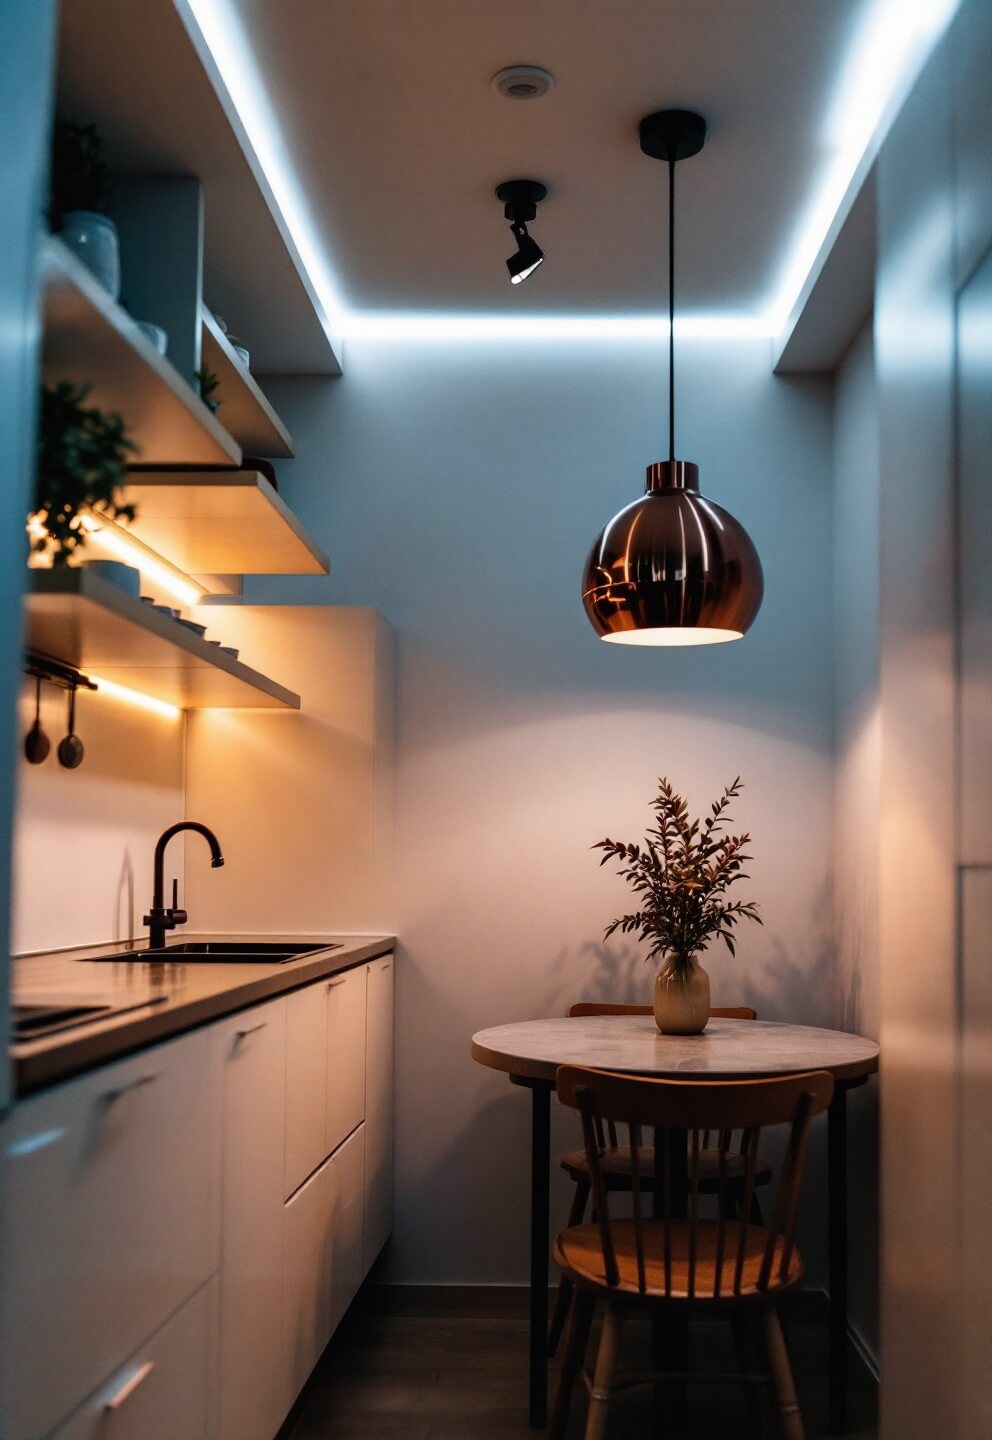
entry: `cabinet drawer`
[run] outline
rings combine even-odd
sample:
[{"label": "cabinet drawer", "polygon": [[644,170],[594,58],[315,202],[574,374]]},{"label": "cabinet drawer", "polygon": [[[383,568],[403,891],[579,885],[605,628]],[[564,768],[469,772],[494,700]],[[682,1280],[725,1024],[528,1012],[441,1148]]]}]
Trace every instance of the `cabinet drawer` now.
[{"label": "cabinet drawer", "polygon": [[0,1312],[0,1409],[7,1422],[6,1440],[39,1440],[215,1272],[219,1258],[219,1114],[208,1033],[200,1031],[92,1073],[17,1106],[0,1130],[4,1223],[4,1257]]},{"label": "cabinet drawer", "polygon": [[315,1171],[325,1157],[326,1101],[327,992],[325,982],[319,982],[290,994],[286,999],[286,1035],[287,1053],[285,1099],[286,1106],[284,1196],[289,1196]]},{"label": "cabinet drawer", "polygon": [[286,1001],[280,999],[244,1012],[217,1027],[222,1072],[224,1141],[219,1418],[220,1440],[272,1440],[291,1404],[281,1336],[286,1039]]},{"label": "cabinet drawer", "polygon": [[364,1129],[363,1125],[329,1158],[285,1206],[285,1288],[284,1293],[285,1345],[293,1395],[303,1386],[360,1284],[363,1272],[363,1217]]},{"label": "cabinet drawer", "polygon": [[331,1154],[364,1119],[365,1107],[366,994],[367,982],[366,966],[362,966],[327,981],[327,1035],[326,1048],[327,1064],[325,1154]]},{"label": "cabinet drawer", "polygon": [[214,1281],[205,1286],[119,1368],[54,1435],[53,1440],[207,1440],[210,1435],[210,1366],[216,1317]]}]

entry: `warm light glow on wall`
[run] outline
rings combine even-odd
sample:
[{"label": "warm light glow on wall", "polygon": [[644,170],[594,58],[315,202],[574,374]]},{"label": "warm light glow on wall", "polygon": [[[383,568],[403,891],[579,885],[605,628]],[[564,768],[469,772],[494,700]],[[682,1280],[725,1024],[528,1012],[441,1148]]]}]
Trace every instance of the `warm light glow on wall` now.
[{"label": "warm light glow on wall", "polygon": [[177,707],[169,703],[88,672],[88,676],[98,688],[98,692],[131,705],[151,712],[165,718],[174,719],[179,718],[183,712]]},{"label": "warm light glow on wall", "polygon": [[201,585],[113,523],[91,512],[83,517],[83,525],[98,547],[115,559],[139,569],[152,587],[159,587],[186,606],[197,605],[206,592]]}]

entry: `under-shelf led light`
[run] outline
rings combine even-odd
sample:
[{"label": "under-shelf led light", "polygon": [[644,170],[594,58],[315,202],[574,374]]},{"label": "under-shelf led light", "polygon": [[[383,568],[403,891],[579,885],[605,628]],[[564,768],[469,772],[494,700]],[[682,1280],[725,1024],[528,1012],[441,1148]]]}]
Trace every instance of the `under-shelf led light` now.
[{"label": "under-shelf led light", "polygon": [[179,718],[183,712],[177,707],[169,703],[91,673],[87,672],[90,680],[97,686],[98,692],[169,719]]},{"label": "under-shelf led light", "polygon": [[129,536],[113,522],[91,512],[82,518],[83,526],[99,548],[104,549],[115,558],[140,570],[150,585],[163,589],[186,606],[197,605],[206,593],[204,587],[133,537]]}]

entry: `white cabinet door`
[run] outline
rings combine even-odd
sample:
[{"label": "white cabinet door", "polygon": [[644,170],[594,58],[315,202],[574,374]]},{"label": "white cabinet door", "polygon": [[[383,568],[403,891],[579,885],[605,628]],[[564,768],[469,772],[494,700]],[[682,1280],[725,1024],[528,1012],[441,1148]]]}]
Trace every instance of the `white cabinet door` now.
[{"label": "white cabinet door", "polygon": [[285,1247],[284,1337],[293,1394],[301,1390],[362,1280],[364,1131],[363,1125],[328,1159],[285,1204]]},{"label": "white cabinet door", "polygon": [[0,1127],[4,1226],[0,1289],[0,1409],[6,1425],[4,1440],[36,1440],[47,1433],[218,1269],[219,1260],[219,1102],[209,1031],[202,1030],[90,1073],[19,1104]]},{"label": "white cabinet door", "polygon": [[331,1315],[331,1335],[337,1327],[358,1291],[364,1277],[363,1257],[364,1249],[364,1168],[365,1130],[362,1124],[332,1156],[329,1163],[332,1172],[331,1211],[328,1223],[330,1241]]},{"label": "white cabinet door", "polygon": [[[53,1440],[212,1440],[210,1393],[210,1370],[216,1314],[216,1279],[204,1286],[112,1375],[53,1436]],[[264,1439],[272,1440],[273,1430]]]},{"label": "white cabinet door", "polygon": [[331,1154],[363,1120],[365,1109],[366,997],[367,975],[364,965],[326,981],[327,1009],[327,1064],[325,1154]]},{"label": "white cabinet door", "polygon": [[365,1209],[364,1270],[366,1274],[384,1246],[392,1228],[393,1202],[394,1084],[394,979],[393,955],[373,961],[368,967],[366,1044]]},{"label": "white cabinet door", "polygon": [[287,995],[287,1057],[285,1090],[286,1120],[284,1196],[288,1197],[315,1171],[325,1157],[326,1119],[327,994],[326,982],[320,981]]},{"label": "white cabinet door", "polygon": [[219,1392],[220,1440],[272,1440],[292,1403],[284,1350],[279,1341],[282,1322],[283,1217],[286,1051],[286,1000],[281,998],[242,1013],[215,1027],[222,1077],[224,1127]]}]

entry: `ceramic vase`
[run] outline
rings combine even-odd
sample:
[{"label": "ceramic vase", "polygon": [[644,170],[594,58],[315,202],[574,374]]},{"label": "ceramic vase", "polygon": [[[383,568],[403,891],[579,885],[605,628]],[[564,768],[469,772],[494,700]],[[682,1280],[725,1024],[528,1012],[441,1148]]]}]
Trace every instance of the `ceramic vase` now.
[{"label": "ceramic vase", "polygon": [[654,987],[654,1017],[659,1030],[665,1034],[689,1035],[702,1033],[708,1021],[710,1004],[710,984],[708,974],[696,960],[692,959],[688,965],[680,964],[677,968],[666,962],[656,975]]},{"label": "ceramic vase", "polygon": [[120,266],[118,236],[114,223],[105,215],[88,211],[73,211],[65,214],[59,239],[76,254],[115,301],[120,298]]}]

